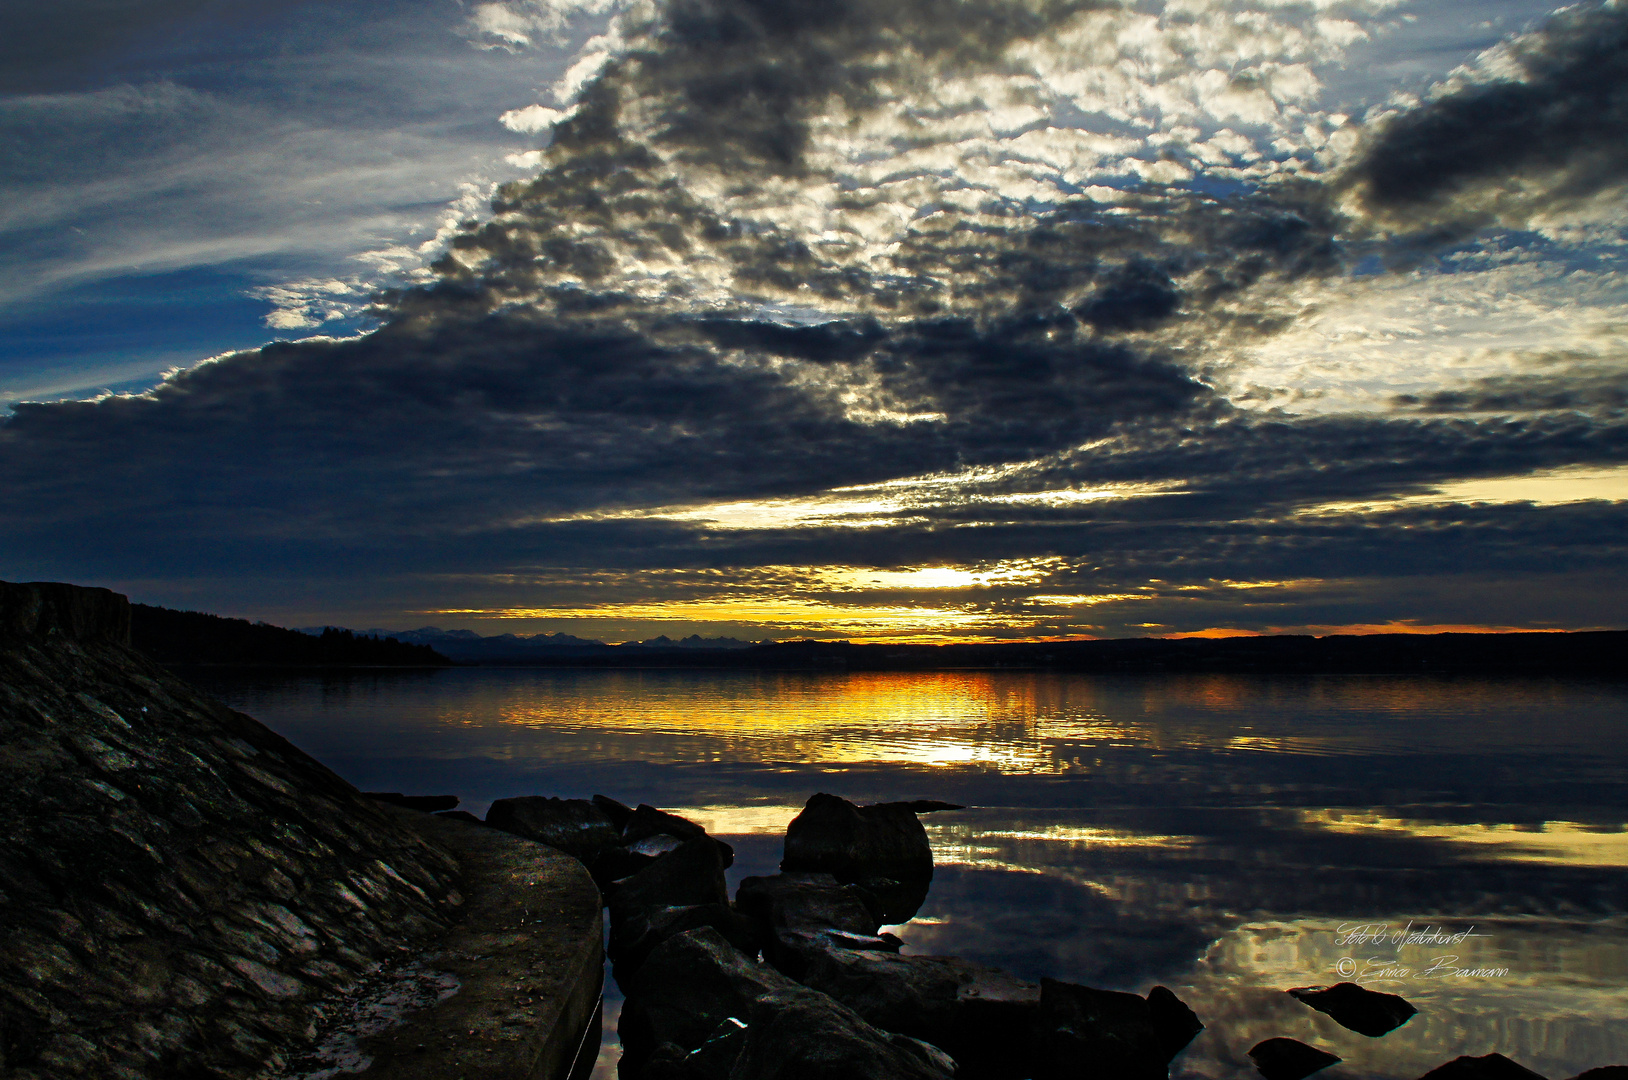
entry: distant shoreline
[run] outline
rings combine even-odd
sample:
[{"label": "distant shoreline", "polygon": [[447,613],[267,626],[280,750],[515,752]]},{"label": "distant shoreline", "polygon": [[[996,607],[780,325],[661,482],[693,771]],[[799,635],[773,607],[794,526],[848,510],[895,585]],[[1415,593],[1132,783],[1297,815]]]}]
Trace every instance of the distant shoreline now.
[{"label": "distant shoreline", "polygon": [[759,645],[741,649],[652,648],[607,646],[597,650],[494,657],[443,665],[379,665],[258,661],[207,662],[167,661],[174,666],[269,670],[438,670],[448,666],[478,668],[549,668],[631,670],[889,671],[1012,670],[1106,674],[1374,675],[1482,674],[1628,677],[1628,631],[1461,634],[1181,639],[1142,638],[1068,642],[914,645],[803,641]]}]

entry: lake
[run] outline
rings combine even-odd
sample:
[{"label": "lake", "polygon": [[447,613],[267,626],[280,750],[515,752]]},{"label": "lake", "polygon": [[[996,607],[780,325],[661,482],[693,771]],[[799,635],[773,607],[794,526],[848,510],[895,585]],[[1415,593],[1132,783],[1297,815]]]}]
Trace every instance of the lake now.
[{"label": "lake", "polygon": [[[458,795],[478,815],[497,797],[535,794],[645,801],[693,818],[738,848],[731,879],[776,871],[784,827],[811,793],[825,790],[859,802],[934,797],[970,808],[924,816],[938,869],[926,905],[898,931],[909,953],[959,955],[1016,972],[1144,993],[1157,982],[1173,988],[1209,1026],[1172,1065],[1173,1078],[1256,1078],[1246,1050],[1278,1034],[1322,1046],[1345,1059],[1319,1077],[1412,1079],[1457,1055],[1499,1052],[1554,1080],[1628,1058],[1628,683],[1409,677],[1092,676],[1027,672],[801,673],[464,668],[428,671],[277,674],[191,671],[188,677],[281,733],[363,789]],[[1420,1014],[1381,1040],[1351,1033],[1281,991],[1345,980],[1404,995]],[[607,1038],[596,1077],[614,1076],[616,987],[607,983]]]}]

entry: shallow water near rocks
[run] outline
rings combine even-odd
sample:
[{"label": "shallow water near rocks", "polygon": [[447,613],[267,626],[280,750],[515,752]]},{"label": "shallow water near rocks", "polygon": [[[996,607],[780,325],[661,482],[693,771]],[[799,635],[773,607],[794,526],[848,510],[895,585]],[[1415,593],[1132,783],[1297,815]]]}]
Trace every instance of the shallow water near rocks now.
[{"label": "shallow water near rocks", "polygon": [[[955,954],[1018,972],[1143,993],[1162,982],[1189,1003],[1208,1027],[1172,1065],[1173,1078],[1254,1078],[1247,1050],[1270,1036],[1293,1036],[1344,1058],[1318,1077],[1412,1079],[1457,1055],[1499,1052],[1554,1080],[1628,1058],[1628,683],[1413,677],[1086,676],[1024,672],[808,673],[482,669],[283,674],[190,671],[182,674],[271,726],[363,789],[458,795],[479,815],[494,798],[531,793],[583,797],[599,792],[684,813],[737,847],[731,879],[775,871],[784,827],[810,793],[825,790],[859,802],[937,797],[970,807],[924,816],[938,869],[926,905],[898,931],[911,954]],[[1352,1033],[1282,991],[1346,980],[1406,997],[1420,1013],[1383,1039]],[[601,1078],[614,1076],[615,984],[608,982]]]}]

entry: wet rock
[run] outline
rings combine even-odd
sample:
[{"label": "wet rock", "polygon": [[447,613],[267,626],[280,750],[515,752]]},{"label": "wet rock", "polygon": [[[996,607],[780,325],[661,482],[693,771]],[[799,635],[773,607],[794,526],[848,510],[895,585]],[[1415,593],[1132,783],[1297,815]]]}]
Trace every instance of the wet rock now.
[{"label": "wet rock", "polygon": [[705,904],[684,906],[669,906],[630,912],[619,921],[613,921],[607,952],[615,964],[613,973],[619,985],[627,985],[631,977],[655,948],[671,937],[705,926],[714,929],[739,951],[750,957],[758,952],[758,941],[753,924],[726,904]]},{"label": "wet rock", "polygon": [[[682,817],[658,809],[647,804],[641,804],[630,812],[621,829],[622,843],[634,851],[643,842],[663,837],[686,840],[709,836],[701,826]],[[734,854],[732,846],[715,838],[709,838],[720,847],[723,857],[723,865],[727,868],[733,864]]]},{"label": "wet rock", "polygon": [[660,1044],[670,1042],[690,1051],[700,1047],[730,1016],[745,1022],[755,1001],[767,994],[801,988],[777,971],[740,953],[715,929],[706,926],[674,936],[653,949],[631,980],[618,1027],[628,1067],[623,1076],[636,1076]]},{"label": "wet rock", "polygon": [[874,897],[855,885],[841,885],[828,873],[785,873],[773,876],[744,878],[737,892],[736,909],[756,923],[766,959],[793,978],[801,978],[811,954],[830,948],[879,950],[897,952],[901,943],[894,935],[878,936],[880,922]]},{"label": "wet rock", "polygon": [[365,797],[410,809],[431,813],[454,810],[461,800],[455,795],[411,796],[396,792],[364,792]]},{"label": "wet rock", "polygon": [[1461,1056],[1428,1072],[1421,1080],[1546,1080],[1542,1076],[1497,1053],[1492,1053],[1481,1057]]},{"label": "wet rock", "polygon": [[1344,1027],[1370,1037],[1380,1037],[1400,1026],[1417,1013],[1417,1009],[1400,996],[1373,991],[1354,983],[1346,982],[1329,987],[1309,987],[1289,989],[1288,993],[1309,1006],[1328,1015]]},{"label": "wet rock", "polygon": [[728,901],[721,850],[709,837],[699,837],[683,842],[667,853],[655,859],[636,873],[615,883],[607,897],[613,929],[624,921],[659,908],[710,905],[727,906]]},{"label": "wet rock", "polygon": [[931,847],[911,802],[885,803],[862,807],[834,795],[820,793],[811,797],[801,813],[788,825],[781,868],[786,871],[831,873],[841,883],[863,882],[881,902],[883,922],[904,922],[914,915],[924,898],[933,870]]},{"label": "wet rock", "polygon": [[1034,1063],[1026,1045],[1013,1035],[1033,1029],[1039,1011],[1040,987],[1004,971],[952,957],[906,956],[847,950],[826,950],[811,957],[801,981],[845,1004],[876,1028],[918,1038],[944,1050],[960,1064],[959,1078],[1018,1080],[1029,1075]]},{"label": "wet rock", "polygon": [[663,835],[639,841],[628,847],[619,846],[603,851],[590,866],[590,870],[601,891],[608,894],[616,883],[637,873],[662,855],[677,848],[682,842],[677,838]]},{"label": "wet rock", "polygon": [[688,1051],[674,1043],[665,1042],[658,1045],[639,1069],[635,1072],[630,1064],[625,1063],[619,1066],[619,1076],[624,1080],[631,1080],[635,1075],[640,1080],[701,1080],[690,1069]]},{"label": "wet rock", "polygon": [[610,820],[599,807],[587,800],[531,796],[495,800],[489,809],[485,820],[486,824],[522,837],[548,844],[590,865],[605,851],[620,845],[620,837]]},{"label": "wet rock", "polygon": [[1281,1037],[1264,1040],[1247,1052],[1265,1080],[1301,1080],[1315,1072],[1341,1061],[1339,1057],[1290,1038]]},{"label": "wet rock", "polygon": [[818,930],[828,928],[864,935],[875,934],[881,922],[874,908],[874,899],[857,886],[840,884],[830,873],[792,873],[744,878],[737,892],[737,906],[743,914],[760,921],[766,929]]},{"label": "wet rock", "polygon": [[617,800],[601,794],[595,794],[591,800],[612,823],[619,833],[623,829],[633,813],[632,809]]},{"label": "wet rock", "polygon": [[1191,1039],[1196,1018],[1173,994],[1156,1009],[1148,999],[1134,994],[1104,990],[1042,978],[1039,1014],[1037,1057],[1034,1072],[1035,1080],[1073,1080],[1089,1076],[1096,1080],[1162,1080],[1172,1057]]},{"label": "wet rock", "polygon": [[950,811],[966,809],[963,804],[956,804],[939,800],[921,799],[910,801],[904,804],[917,814],[942,811]]},{"label": "wet rock", "polygon": [[865,1022],[858,1014],[823,994],[801,988],[763,995],[752,1008],[742,1049],[730,1074],[730,1080],[945,1080],[954,1075],[953,1063],[941,1051],[900,1035],[884,1032]]},{"label": "wet rock", "polygon": [[1148,992],[1147,999],[1154,1025],[1159,1034],[1162,1050],[1167,1054],[1167,1058],[1173,1058],[1185,1048],[1205,1027],[1192,1010],[1166,987],[1156,985]]},{"label": "wet rock", "polygon": [[743,1020],[733,1017],[725,1019],[705,1042],[690,1054],[687,1062],[691,1075],[697,1080],[727,1080],[745,1045],[748,1026]]},{"label": "wet rock", "polygon": [[0,583],[0,861],[0,1040],[1,1072],[38,1080],[101,1077],[160,1080],[186,1074],[230,1080],[261,1075],[302,1041],[321,994],[353,988],[360,976],[448,928],[460,902],[457,861],[398,810],[370,799],[269,729],[199,693],[128,646],[129,608],[123,598],[105,590]]},{"label": "wet rock", "polygon": [[486,824],[481,819],[472,813],[462,810],[445,810],[436,812],[435,816],[458,820],[473,824],[482,825]]}]

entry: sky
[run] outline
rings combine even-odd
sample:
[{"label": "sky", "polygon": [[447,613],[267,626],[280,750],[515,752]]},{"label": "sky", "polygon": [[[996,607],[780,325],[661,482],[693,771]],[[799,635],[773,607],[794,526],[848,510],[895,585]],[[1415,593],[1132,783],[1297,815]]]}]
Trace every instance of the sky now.
[{"label": "sky", "polygon": [[249,10],[217,0],[0,0],[0,577],[108,586],[145,602],[293,624],[571,634],[614,641],[679,635],[934,641],[1204,634],[1622,628],[1628,581],[1628,4],[1382,0],[270,0]]}]

